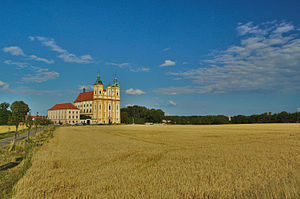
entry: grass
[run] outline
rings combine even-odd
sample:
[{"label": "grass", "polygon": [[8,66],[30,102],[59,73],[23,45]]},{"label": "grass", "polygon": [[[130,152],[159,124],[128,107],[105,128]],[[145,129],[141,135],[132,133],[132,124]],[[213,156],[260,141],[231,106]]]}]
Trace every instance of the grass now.
[{"label": "grass", "polygon": [[[15,131],[16,129],[16,127],[12,125],[0,125],[0,134],[3,134],[8,132],[9,131]],[[22,130],[28,128],[24,125],[20,126],[19,126],[18,130]]]},{"label": "grass", "polygon": [[13,186],[17,183],[20,178],[25,174],[27,170],[31,165],[31,161],[33,153],[39,149],[41,145],[47,142],[53,135],[53,130],[43,132],[34,136],[32,136],[30,140],[24,140],[16,143],[15,149],[13,151],[9,151],[10,146],[1,147],[0,150],[0,198],[11,198]]},{"label": "grass", "polygon": [[74,127],[63,127],[58,129],[49,144],[45,145],[34,155],[32,166],[14,188],[13,198],[168,198],[212,199],[217,198],[270,198],[274,199],[291,198],[300,198],[300,124],[252,124],[247,125],[191,126],[141,126],[137,125]]}]

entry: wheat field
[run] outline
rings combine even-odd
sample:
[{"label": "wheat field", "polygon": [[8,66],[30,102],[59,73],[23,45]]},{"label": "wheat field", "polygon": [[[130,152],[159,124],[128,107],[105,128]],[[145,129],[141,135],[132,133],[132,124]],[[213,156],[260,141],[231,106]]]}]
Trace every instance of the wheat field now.
[{"label": "wheat field", "polygon": [[[12,125],[0,125],[0,135],[2,133],[6,133],[10,130],[11,131],[15,131],[16,129],[16,127]],[[24,125],[20,125],[18,129],[18,130],[22,130],[28,128]]]},{"label": "wheat field", "polygon": [[210,198],[273,198],[300,198],[300,124],[251,124],[249,125],[190,126],[179,126],[159,125],[147,126],[131,125],[109,126],[61,127],[54,134],[54,138],[34,155],[32,166],[14,188],[14,198],[127,198],[190,198],[197,199]]}]

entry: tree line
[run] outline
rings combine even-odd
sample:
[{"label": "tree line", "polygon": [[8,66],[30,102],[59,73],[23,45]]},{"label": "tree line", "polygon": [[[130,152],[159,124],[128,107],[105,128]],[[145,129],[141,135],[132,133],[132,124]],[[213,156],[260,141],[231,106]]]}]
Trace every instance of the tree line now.
[{"label": "tree line", "polygon": [[[28,128],[27,132],[28,134],[28,138],[30,135],[30,131],[33,126],[35,126],[36,132],[39,125],[46,125],[51,124],[51,121],[47,119],[41,119],[37,114],[37,117],[33,119],[31,115],[29,106],[24,102],[22,101],[15,101],[10,105],[9,103],[5,102],[1,103],[0,106],[0,125],[13,125],[17,128],[16,129],[14,136],[15,140],[18,133],[18,129],[19,125],[23,124],[24,125]],[[26,120],[25,116],[28,116]]]},{"label": "tree line", "polygon": [[233,124],[266,123],[295,123],[300,122],[300,112],[290,113],[285,111],[278,113],[272,114],[271,112],[267,113],[250,115],[250,116],[241,115],[237,115],[232,117],[230,117],[223,115],[218,115],[196,116],[165,116],[165,113],[160,109],[149,109],[145,107],[141,106],[133,105],[135,106],[130,106],[125,108],[121,108],[121,122],[123,123],[130,124],[134,123],[138,124],[151,123],[160,123],[164,120],[165,123],[174,124],[193,124],[198,125],[205,124]]},{"label": "tree line", "polygon": [[145,107],[141,106],[133,105],[135,106],[130,106],[126,108],[121,108],[121,122],[123,123],[130,124],[134,123],[138,124],[151,123],[161,123],[164,118],[164,112],[160,109],[149,109]]},{"label": "tree line", "polygon": [[289,113],[285,111],[280,112],[282,113],[278,113],[272,114],[271,112],[267,113],[259,114],[254,114],[250,116],[239,115],[231,117],[231,123],[235,124],[256,123],[299,123],[300,121],[300,112],[290,113]]}]

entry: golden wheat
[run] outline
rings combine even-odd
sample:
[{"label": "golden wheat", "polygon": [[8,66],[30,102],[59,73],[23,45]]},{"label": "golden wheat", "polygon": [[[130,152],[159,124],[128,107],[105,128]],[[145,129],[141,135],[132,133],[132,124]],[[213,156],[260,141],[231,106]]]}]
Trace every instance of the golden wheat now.
[{"label": "golden wheat", "polygon": [[[16,129],[16,127],[12,125],[0,125],[0,134],[3,133],[7,133],[9,131],[15,131]],[[18,130],[22,130],[28,128],[24,125],[20,125],[18,129]]]},{"label": "golden wheat", "polygon": [[300,124],[255,124],[251,125],[188,126],[164,126],[160,125],[146,126],[101,126],[79,127],[63,127],[58,129],[49,144],[43,146],[39,152],[34,155],[32,166],[14,188],[14,198],[133,198],[243,198],[300,198]]}]

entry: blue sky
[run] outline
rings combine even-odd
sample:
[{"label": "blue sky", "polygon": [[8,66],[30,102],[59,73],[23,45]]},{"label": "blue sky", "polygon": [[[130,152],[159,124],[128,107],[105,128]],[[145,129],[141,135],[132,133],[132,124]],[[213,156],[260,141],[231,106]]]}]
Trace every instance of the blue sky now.
[{"label": "blue sky", "polygon": [[12,102],[16,100],[23,100],[28,103],[34,113],[46,114],[47,110],[57,103],[73,102],[83,87],[89,88],[94,82],[99,71],[105,86],[112,82],[116,72],[121,88],[122,107],[132,104],[142,105],[151,108],[161,108],[169,115],[198,115],[221,114],[230,115],[288,111],[296,112],[300,107],[300,1],[213,1],[77,1],[10,1],[0,1],[0,102]]}]

